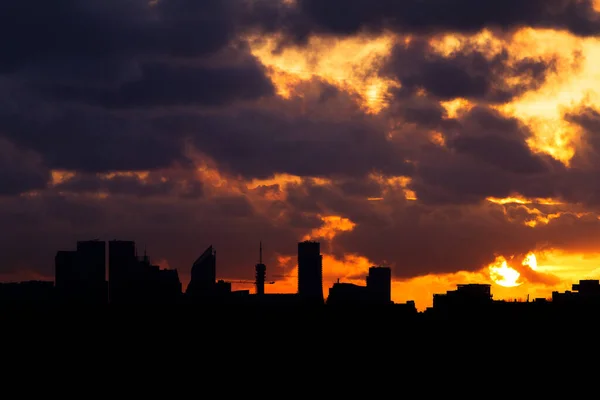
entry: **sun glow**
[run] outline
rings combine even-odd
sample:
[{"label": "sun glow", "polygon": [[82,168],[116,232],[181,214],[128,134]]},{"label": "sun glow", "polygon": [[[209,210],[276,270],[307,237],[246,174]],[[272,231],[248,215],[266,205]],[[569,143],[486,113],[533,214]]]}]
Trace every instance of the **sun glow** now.
[{"label": "sun glow", "polygon": [[515,287],[519,286],[524,282],[519,282],[521,274],[516,270],[508,265],[507,261],[503,256],[499,256],[494,263],[493,263],[488,267],[490,278],[493,282],[501,286],[506,287]]}]

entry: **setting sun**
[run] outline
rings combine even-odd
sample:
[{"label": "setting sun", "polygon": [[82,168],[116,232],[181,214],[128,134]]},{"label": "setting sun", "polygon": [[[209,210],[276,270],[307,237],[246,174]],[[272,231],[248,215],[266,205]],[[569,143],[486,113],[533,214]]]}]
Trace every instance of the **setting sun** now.
[{"label": "setting sun", "polygon": [[507,260],[503,257],[498,257],[495,262],[488,267],[490,276],[493,282],[501,286],[510,288],[511,287],[517,287],[523,284],[519,280],[521,274],[513,268],[508,266]]}]

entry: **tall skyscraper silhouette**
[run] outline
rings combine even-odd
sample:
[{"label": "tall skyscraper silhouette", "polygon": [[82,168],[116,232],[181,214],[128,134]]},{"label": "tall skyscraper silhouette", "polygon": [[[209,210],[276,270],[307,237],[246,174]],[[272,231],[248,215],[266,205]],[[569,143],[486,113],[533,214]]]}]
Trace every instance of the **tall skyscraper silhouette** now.
[{"label": "tall skyscraper silhouette", "polygon": [[216,252],[211,244],[198,258],[197,258],[192,267],[191,272],[191,278],[185,293],[191,297],[195,297],[209,295],[213,295],[216,287]]},{"label": "tall skyscraper silhouette", "polygon": [[262,261],[262,242],[260,242],[259,249],[259,263],[255,267],[255,275],[256,295],[262,295],[265,293],[264,288],[265,290],[266,270],[266,265]]},{"label": "tall skyscraper silhouette", "polygon": [[106,303],[108,299],[106,276],[106,242],[98,240],[91,240],[89,241],[78,241],[76,253],[78,274],[82,286],[86,288],[86,298],[84,301],[96,304],[101,303]]},{"label": "tall skyscraper silhouette", "polygon": [[109,242],[109,302],[114,303],[124,303],[129,302],[130,288],[135,278],[135,272],[137,264],[136,251],[136,246],[134,241],[127,241],[113,240]]},{"label": "tall skyscraper silhouette", "polygon": [[378,304],[391,304],[391,270],[389,267],[377,266],[369,267],[369,273],[366,282],[368,291],[372,301]]},{"label": "tall skyscraper silhouette", "polygon": [[320,253],[320,243],[313,241],[305,241],[298,243],[298,295],[305,300],[324,303],[322,280],[322,256]]}]

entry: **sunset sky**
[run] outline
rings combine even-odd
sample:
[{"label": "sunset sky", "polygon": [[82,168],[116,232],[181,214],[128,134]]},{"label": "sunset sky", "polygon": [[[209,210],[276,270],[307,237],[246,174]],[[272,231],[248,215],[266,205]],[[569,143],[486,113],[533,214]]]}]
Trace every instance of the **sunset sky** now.
[{"label": "sunset sky", "polygon": [[[261,239],[270,292],[296,292],[296,242],[306,239],[320,240],[324,261],[324,294],[335,280],[362,284],[370,265],[389,265],[393,271],[393,299],[398,302],[414,299],[419,310],[431,305],[432,295],[454,289],[457,283],[491,283],[494,299],[549,297],[554,290],[565,291],[576,281],[600,276],[600,28],[600,0],[3,0],[0,4],[0,198],[0,280],[52,279],[55,251],[74,248],[77,239],[134,240],[162,267],[177,268],[185,289],[193,261],[211,244],[217,251],[217,277],[228,280],[252,280]],[[236,289],[252,289],[251,285],[237,284]]]}]

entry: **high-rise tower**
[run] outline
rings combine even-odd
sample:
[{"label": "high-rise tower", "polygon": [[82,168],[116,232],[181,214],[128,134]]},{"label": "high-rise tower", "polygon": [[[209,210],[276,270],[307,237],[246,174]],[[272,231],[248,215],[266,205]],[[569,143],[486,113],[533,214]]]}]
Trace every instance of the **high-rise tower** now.
[{"label": "high-rise tower", "polygon": [[259,249],[259,263],[255,265],[256,277],[255,275],[256,293],[258,295],[263,295],[264,291],[266,276],[266,265],[262,261],[262,242],[260,242]]},{"label": "high-rise tower", "polygon": [[197,258],[192,267],[191,272],[191,279],[185,292],[192,297],[199,296],[214,295],[216,287],[216,252],[211,244],[198,258]]},{"label": "high-rise tower", "polygon": [[389,267],[379,266],[373,266],[369,268],[369,273],[366,280],[368,291],[371,297],[371,300],[378,304],[391,304],[391,270]]},{"label": "high-rise tower", "polygon": [[325,302],[324,301],[322,283],[322,256],[320,253],[320,243],[312,241],[306,241],[298,243],[298,295],[304,299],[321,303]]}]

